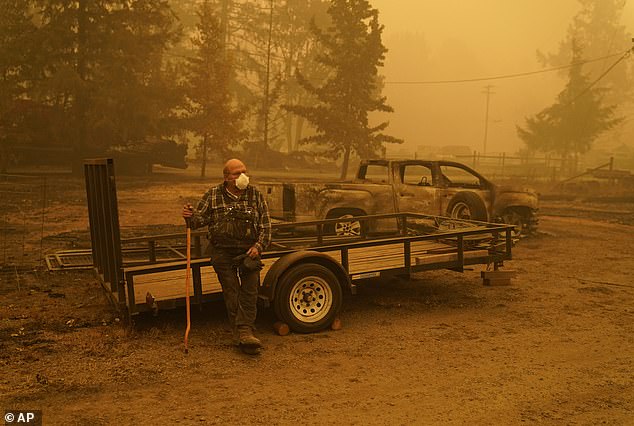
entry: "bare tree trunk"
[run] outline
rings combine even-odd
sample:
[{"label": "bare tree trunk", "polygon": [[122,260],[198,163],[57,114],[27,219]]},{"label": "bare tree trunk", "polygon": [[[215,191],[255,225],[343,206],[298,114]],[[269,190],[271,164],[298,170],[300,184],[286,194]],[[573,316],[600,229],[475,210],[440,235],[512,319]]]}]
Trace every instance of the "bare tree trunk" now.
[{"label": "bare tree trunk", "polygon": [[269,26],[268,33],[267,52],[266,61],[266,75],[264,99],[264,126],[262,148],[262,153],[265,154],[269,148],[268,131],[269,133],[269,119],[271,106],[270,99],[270,84],[272,43],[273,13],[273,0],[271,0],[270,3]]},{"label": "bare tree trunk", "polygon": [[[284,120],[285,126],[285,130],[287,142],[287,147],[289,155],[293,150],[293,145],[294,145],[292,128],[293,124],[293,116],[290,112],[286,111],[286,116]],[[292,79],[292,64],[291,60],[287,60],[285,64],[285,73],[284,77],[286,81],[285,86],[286,84],[285,96],[286,104],[290,105],[294,103],[292,98],[289,81]],[[289,54],[290,59],[295,57],[295,51],[291,48]]]},{"label": "bare tree trunk", "polygon": [[304,118],[298,116],[296,119],[295,130],[295,138],[293,142],[294,148],[294,150],[299,150],[299,143],[302,138],[303,128],[304,122]]},{"label": "bare tree trunk", "polygon": [[[82,160],[85,153],[85,148],[87,136],[87,122],[86,124],[87,99],[84,85],[82,84],[77,89],[74,110],[74,115],[75,123],[77,127],[76,140],[74,141],[72,161],[71,166],[73,174],[78,175],[83,172]],[[88,18],[86,7],[87,7],[86,0],[81,0],[78,2],[77,19],[77,42],[76,65],[76,71],[79,78],[83,83],[86,79],[86,30]]]},{"label": "bare tree trunk", "polygon": [[208,144],[208,136],[206,133],[203,137],[201,153],[201,172],[200,177],[205,179],[206,175],[207,156]]},{"label": "bare tree trunk", "polygon": [[347,176],[347,172],[349,164],[350,155],[351,151],[351,147],[347,146],[345,149],[342,165],[341,173],[340,178],[341,180],[345,180]]},{"label": "bare tree trunk", "polygon": [[228,17],[230,6],[230,0],[222,0],[221,7],[221,18],[222,44],[223,50],[226,55],[226,47],[228,43],[229,33],[229,21]]},{"label": "bare tree trunk", "polygon": [[292,117],[290,113],[288,113],[284,120],[285,122],[285,130],[287,142],[287,149],[289,154],[294,151],[293,150],[293,146]]}]

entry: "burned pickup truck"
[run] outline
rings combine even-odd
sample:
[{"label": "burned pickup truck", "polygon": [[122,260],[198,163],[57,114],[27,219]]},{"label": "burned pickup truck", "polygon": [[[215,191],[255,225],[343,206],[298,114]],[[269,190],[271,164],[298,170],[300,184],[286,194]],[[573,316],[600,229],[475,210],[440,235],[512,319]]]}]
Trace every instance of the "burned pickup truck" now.
[{"label": "burned pickup truck", "polygon": [[[263,182],[258,184],[267,198],[272,217],[287,221],[302,221],[353,217],[357,216],[406,212],[444,216],[461,219],[512,224],[516,236],[534,231],[537,225],[538,197],[536,192],[530,189],[499,186],[464,164],[448,161],[402,160],[364,160],[360,164],[356,177],[351,182],[324,183],[305,182],[297,183],[275,183]],[[348,220],[334,223],[334,231],[339,235],[362,235],[364,223]]]}]

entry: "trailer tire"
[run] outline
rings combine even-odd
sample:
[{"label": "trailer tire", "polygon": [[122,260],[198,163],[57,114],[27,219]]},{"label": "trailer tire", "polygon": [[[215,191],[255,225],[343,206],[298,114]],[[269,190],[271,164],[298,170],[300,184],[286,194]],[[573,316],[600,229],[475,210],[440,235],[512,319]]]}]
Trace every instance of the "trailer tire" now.
[{"label": "trailer tire", "polygon": [[290,268],[282,275],[277,285],[274,300],[274,310],[278,319],[286,323],[293,331],[301,333],[310,333],[322,330],[330,326],[341,308],[342,300],[342,291],[340,283],[334,273],[326,267],[315,263],[301,263]]},{"label": "trailer tire", "polygon": [[470,192],[459,192],[453,197],[448,206],[447,211],[447,216],[457,219],[462,219],[480,221],[487,221],[488,219],[487,209],[482,199],[477,194]]}]

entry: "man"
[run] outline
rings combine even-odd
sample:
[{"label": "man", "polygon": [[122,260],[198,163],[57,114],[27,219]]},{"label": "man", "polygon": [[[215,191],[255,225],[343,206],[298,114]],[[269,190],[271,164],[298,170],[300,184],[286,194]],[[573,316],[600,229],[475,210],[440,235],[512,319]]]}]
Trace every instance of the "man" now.
[{"label": "man", "polygon": [[209,189],[202,198],[194,210],[190,204],[184,206],[182,216],[191,223],[193,229],[207,225],[209,245],[207,252],[211,257],[211,262],[221,284],[230,324],[232,328],[234,342],[246,353],[257,353],[261,347],[261,342],[253,334],[257,310],[257,298],[261,265],[259,257],[269,244],[271,239],[270,217],[267,204],[261,192],[249,184],[246,167],[243,162],[237,159],[232,159],[226,162],[223,170],[224,182]]}]

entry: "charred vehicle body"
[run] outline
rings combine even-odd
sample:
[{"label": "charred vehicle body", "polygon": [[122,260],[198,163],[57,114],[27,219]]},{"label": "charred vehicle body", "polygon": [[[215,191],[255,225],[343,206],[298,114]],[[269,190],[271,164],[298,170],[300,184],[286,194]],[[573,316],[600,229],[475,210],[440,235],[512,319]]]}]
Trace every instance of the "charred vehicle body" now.
[{"label": "charred vehicle body", "polygon": [[[268,200],[272,216],[285,221],[298,221],[328,219],[380,214],[408,212],[487,222],[500,222],[514,225],[515,235],[530,233],[537,228],[538,197],[536,192],[528,188],[518,188],[497,185],[466,165],[450,161],[400,160],[364,160],[360,164],[356,177],[350,182],[331,183],[259,183]],[[362,224],[358,222],[343,221],[334,225],[338,234],[347,235],[360,234]]]}]

